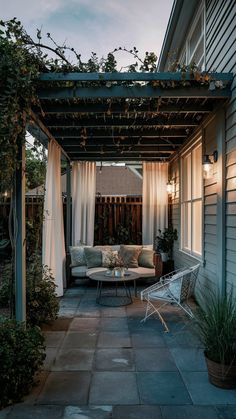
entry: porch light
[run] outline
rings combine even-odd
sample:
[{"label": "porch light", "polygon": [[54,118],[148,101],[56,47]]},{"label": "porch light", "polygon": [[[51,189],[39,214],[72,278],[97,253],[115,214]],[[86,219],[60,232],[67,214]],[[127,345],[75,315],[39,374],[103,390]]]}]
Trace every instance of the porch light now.
[{"label": "porch light", "polygon": [[166,185],[166,189],[168,194],[172,194],[174,191],[174,181],[172,180],[168,180],[167,184]]},{"label": "porch light", "polygon": [[99,174],[103,173],[102,172],[102,170],[103,164],[102,166],[102,161],[101,161],[99,170]]},{"label": "porch light", "polygon": [[216,163],[218,159],[218,152],[219,151],[215,150],[212,155],[207,155],[207,154],[203,156],[203,178],[206,179],[210,179],[213,175],[213,163]]}]

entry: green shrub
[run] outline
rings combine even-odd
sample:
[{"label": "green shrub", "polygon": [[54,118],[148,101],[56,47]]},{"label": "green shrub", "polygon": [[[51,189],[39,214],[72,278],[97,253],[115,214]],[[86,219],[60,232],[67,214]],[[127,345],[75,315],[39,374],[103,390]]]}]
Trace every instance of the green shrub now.
[{"label": "green shrub", "polygon": [[[37,325],[54,320],[57,316],[59,308],[59,301],[55,294],[56,286],[51,271],[46,267],[42,267],[40,259],[38,256],[34,256],[28,263],[26,277],[26,304],[27,322],[33,325]],[[0,289],[0,305],[5,307],[10,305],[10,300],[14,300],[14,295],[11,299],[11,287],[14,293],[14,286],[12,287],[12,275],[11,264],[7,264],[3,273],[1,286]]]},{"label": "green shrub", "polygon": [[39,325],[56,319],[59,309],[59,300],[56,296],[55,292],[56,288],[55,282],[50,270],[46,267],[41,267],[38,263],[33,263],[27,275],[27,293],[26,297],[27,303],[27,318],[30,323],[34,325]]},{"label": "green shrub", "polygon": [[45,352],[44,339],[39,328],[38,327],[28,328],[26,330],[24,324],[18,324],[15,322],[8,320],[0,322],[0,404],[0,408],[12,403],[20,401],[24,395],[28,393],[34,382],[35,373],[39,370],[42,365],[45,358]]}]

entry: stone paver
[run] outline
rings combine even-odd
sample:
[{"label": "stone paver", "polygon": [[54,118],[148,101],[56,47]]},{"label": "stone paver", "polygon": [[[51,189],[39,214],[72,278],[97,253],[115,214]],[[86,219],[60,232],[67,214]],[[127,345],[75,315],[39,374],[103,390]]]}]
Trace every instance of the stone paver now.
[{"label": "stone paver", "polygon": [[208,376],[207,372],[183,372],[182,375],[186,386],[189,392],[194,404],[205,405],[209,405],[211,404],[216,405],[231,404],[236,405],[236,390],[226,390],[218,388],[209,383]]},{"label": "stone paver", "polygon": [[96,345],[100,348],[110,348],[127,347],[125,348],[131,347],[131,340],[128,332],[124,331],[126,332],[101,332],[98,339],[98,344]]},{"label": "stone paver", "polygon": [[95,370],[100,371],[134,371],[135,369],[134,361],[133,356],[133,351],[130,349],[119,348],[113,349],[98,349],[95,354],[94,366]]},{"label": "stone paver", "polygon": [[65,409],[62,419],[109,419],[111,418],[112,406],[96,406],[88,407],[80,406],[82,407],[76,406],[67,406]]},{"label": "stone paver", "polygon": [[166,347],[165,351],[161,348],[143,348],[134,350],[135,357],[136,371],[148,371],[150,372],[155,371],[177,371],[177,368],[173,358],[169,350]]},{"label": "stone paver", "polygon": [[57,348],[62,342],[65,336],[65,332],[63,331],[53,332],[47,331],[49,332],[44,332],[45,342],[46,347],[49,348],[51,347],[54,348],[56,347]]},{"label": "stone paver", "polygon": [[0,411],[0,419],[57,418],[68,419],[217,419],[236,419],[236,390],[222,390],[210,384],[207,375],[205,362],[201,345],[191,329],[187,317],[173,307],[164,308],[164,317],[170,329],[170,333],[165,333],[163,327],[158,318],[152,317],[142,323],[145,306],[138,298],[133,298],[133,305],[118,307],[106,307],[96,304],[96,290],[94,286],[90,286],[88,281],[79,281],[78,285],[67,290],[60,304],[60,318],[50,324],[42,326],[47,346],[47,357],[44,364],[44,370],[39,376],[39,383],[24,400],[25,401]]},{"label": "stone paver", "polygon": [[141,372],[137,374],[138,384],[141,402],[143,404],[156,404],[160,405],[171,404],[169,405],[191,404],[192,402],[188,392],[179,373],[177,372]]},{"label": "stone paver", "polygon": [[90,371],[92,368],[93,359],[94,355],[94,349],[88,349],[84,348],[76,349],[65,349],[60,350],[60,351],[55,362],[52,367],[52,371]]},{"label": "stone paver", "polygon": [[97,333],[93,332],[87,333],[89,332],[68,332],[64,340],[62,345],[63,349],[78,348],[95,348],[98,336]]},{"label": "stone paver", "polygon": [[63,372],[51,372],[47,379],[44,387],[37,400],[37,404],[53,404],[57,405],[80,404],[88,404],[88,399],[89,387],[91,376],[90,372],[79,371],[81,372],[71,372],[65,371]]},{"label": "stone paver", "polygon": [[93,374],[91,383],[91,387],[89,401],[90,404],[109,404],[113,405],[120,404],[124,405],[131,404],[139,404],[139,398],[136,377],[133,372],[97,372]]},{"label": "stone paver", "polygon": [[220,419],[214,407],[206,406],[161,406],[161,411],[164,419],[216,419]]},{"label": "stone paver", "polygon": [[134,406],[115,406],[113,410],[113,419],[163,419],[162,416],[161,412],[160,407],[156,406],[143,406],[138,405]]}]

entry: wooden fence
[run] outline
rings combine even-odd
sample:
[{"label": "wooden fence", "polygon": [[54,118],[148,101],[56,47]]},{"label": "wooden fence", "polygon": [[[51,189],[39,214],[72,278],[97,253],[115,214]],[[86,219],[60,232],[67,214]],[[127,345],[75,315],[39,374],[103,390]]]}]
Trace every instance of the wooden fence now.
[{"label": "wooden fence", "polygon": [[[104,196],[100,197],[96,197],[95,214],[95,244],[120,243],[133,243],[142,244],[142,196],[136,196],[131,197],[122,196]],[[26,219],[33,228],[39,217],[42,210],[43,198],[41,195],[36,197],[26,197]],[[0,239],[4,238],[8,236],[8,217],[10,209],[10,203],[9,199],[0,200]],[[64,199],[64,216],[66,209],[66,199]]]}]

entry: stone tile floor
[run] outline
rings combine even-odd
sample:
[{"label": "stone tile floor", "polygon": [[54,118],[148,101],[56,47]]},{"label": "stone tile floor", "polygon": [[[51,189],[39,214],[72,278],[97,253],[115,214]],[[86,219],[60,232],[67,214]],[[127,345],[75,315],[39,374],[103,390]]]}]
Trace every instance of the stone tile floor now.
[{"label": "stone tile floor", "polygon": [[192,332],[185,316],[173,307],[165,309],[165,317],[170,328],[170,333],[165,333],[162,326],[157,318],[150,318],[144,323],[140,322],[144,314],[144,306],[139,298],[134,298],[132,305],[120,307],[106,307],[96,304],[96,290],[90,283],[83,285],[79,284],[67,290],[61,302],[59,319],[44,328],[47,348],[47,355],[43,371],[40,375],[38,384],[24,402],[0,411],[0,419],[26,419],[30,418],[55,419],[160,419],[236,419],[236,390],[221,390],[209,384],[201,346],[197,338]]}]

